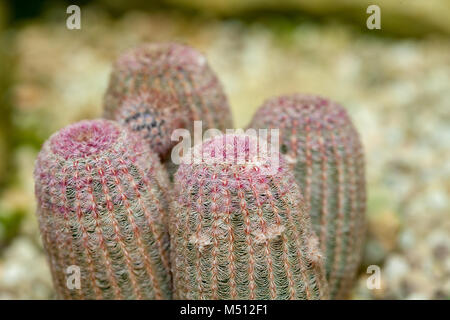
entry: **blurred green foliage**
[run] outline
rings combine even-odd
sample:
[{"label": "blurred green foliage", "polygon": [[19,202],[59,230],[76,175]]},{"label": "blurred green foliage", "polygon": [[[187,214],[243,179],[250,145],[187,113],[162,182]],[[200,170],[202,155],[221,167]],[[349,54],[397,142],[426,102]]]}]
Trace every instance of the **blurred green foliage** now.
[{"label": "blurred green foliage", "polygon": [[13,55],[13,42],[10,34],[0,34],[0,68],[1,72],[0,79],[0,155],[0,192],[5,185],[13,168],[13,164],[10,155],[15,144],[13,140],[14,140],[12,120],[13,109],[11,91],[13,83],[14,68]]},{"label": "blurred green foliage", "polygon": [[18,235],[20,231],[20,226],[22,221],[26,214],[26,212],[22,210],[13,210],[11,211],[5,208],[0,205],[0,251],[6,247],[14,237]]},{"label": "blurred green foliage", "polygon": [[156,11],[161,10],[182,12],[189,15],[199,15],[227,19],[234,19],[245,20],[276,15],[283,16],[284,20],[295,19],[302,17],[323,21],[336,20],[356,25],[362,32],[368,32],[366,25],[367,14],[366,10],[369,5],[376,4],[381,8],[383,33],[378,31],[378,35],[422,36],[434,33],[450,36],[450,0],[379,0],[375,2],[370,0],[250,0],[155,0],[151,1],[133,0],[80,0],[76,1],[62,0],[36,0],[32,1],[22,0],[9,0],[5,2],[11,10],[11,21],[18,21],[40,16],[46,9],[57,6],[66,7],[71,4],[76,4],[80,6],[94,5],[108,11],[115,16],[119,16],[130,10]]}]

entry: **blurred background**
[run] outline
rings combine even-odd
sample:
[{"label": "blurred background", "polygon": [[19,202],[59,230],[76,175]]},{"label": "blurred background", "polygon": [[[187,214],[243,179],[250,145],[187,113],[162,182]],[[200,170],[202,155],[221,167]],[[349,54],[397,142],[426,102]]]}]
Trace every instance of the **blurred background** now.
[{"label": "blurred background", "polygon": [[[222,82],[232,107],[236,127],[245,127],[256,109],[265,99],[277,94],[297,92],[320,94],[337,101],[346,107],[361,135],[366,153],[368,196],[368,235],[364,259],[352,297],[356,299],[450,299],[450,0],[314,0],[230,0],[90,1],[0,0],[0,299],[50,299],[54,297],[50,276],[40,241],[36,217],[32,173],[35,159],[40,147],[50,134],[68,124],[82,119],[99,117],[112,61],[123,50],[146,41],[179,41],[189,44],[205,53]],[[381,7],[381,30],[368,30],[366,9],[371,3]],[[66,7],[77,3],[81,9],[81,30],[68,30]],[[378,265],[381,269],[381,289],[369,290],[366,285],[368,265]]]}]

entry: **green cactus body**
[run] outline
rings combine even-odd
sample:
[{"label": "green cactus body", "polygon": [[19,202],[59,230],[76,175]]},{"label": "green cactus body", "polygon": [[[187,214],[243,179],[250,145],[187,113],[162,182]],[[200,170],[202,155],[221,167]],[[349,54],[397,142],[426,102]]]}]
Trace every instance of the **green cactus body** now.
[{"label": "green cactus body", "polygon": [[116,120],[141,134],[163,161],[169,158],[171,149],[176,142],[171,142],[171,133],[178,128],[186,128],[192,133],[194,120],[202,120],[204,130],[215,128],[223,131],[228,128],[232,128],[232,117],[226,96],[218,79],[207,63],[206,57],[194,49],[184,45],[173,43],[156,43],[139,46],[121,55],[114,65],[109,84],[104,100],[104,118]]},{"label": "green cactus body", "polygon": [[225,135],[214,137],[195,147],[183,159],[175,176],[175,188],[174,213],[170,222],[172,271],[174,279],[174,297],[181,299],[318,299],[328,297],[322,257],[318,249],[318,241],[311,228],[308,214],[304,210],[302,199],[298,188],[295,184],[293,175],[287,171],[282,159],[274,174],[267,174],[265,170],[273,159],[259,153],[260,161],[256,162],[257,142],[256,137],[245,135]]},{"label": "green cactus body", "polygon": [[[38,217],[43,244],[47,255],[58,298],[68,299],[171,299],[171,282],[168,246],[169,242],[166,221],[168,201],[165,197],[168,187],[168,177],[157,158],[136,134],[114,122],[107,120],[81,121],[69,126],[54,134],[44,145],[37,158],[34,175]],[[77,277],[77,267],[79,271],[80,288],[76,288],[76,279],[70,287],[70,276]]]},{"label": "green cactus body", "polygon": [[358,134],[344,108],[321,97],[296,94],[268,99],[254,116],[249,128],[280,128],[280,142],[281,150],[294,172],[296,181],[301,188],[305,201],[308,205],[313,227],[319,238],[320,247],[325,256],[325,262],[331,298],[339,299],[347,297],[352,287],[361,256],[365,230],[365,205],[366,201],[365,188],[364,159],[363,151]]}]

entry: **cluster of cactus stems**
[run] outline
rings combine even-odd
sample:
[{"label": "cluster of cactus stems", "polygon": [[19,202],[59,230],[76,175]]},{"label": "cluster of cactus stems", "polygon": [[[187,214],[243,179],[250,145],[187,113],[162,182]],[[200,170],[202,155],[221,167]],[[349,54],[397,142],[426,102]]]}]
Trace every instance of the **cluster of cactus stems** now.
[{"label": "cluster of cactus stems", "polygon": [[227,98],[217,77],[208,64],[205,56],[191,47],[175,43],[156,43],[143,45],[122,54],[115,63],[111,74],[108,88],[104,100],[104,114],[105,118],[116,120],[141,133],[143,137],[160,156],[162,160],[166,160],[174,143],[170,138],[171,133],[178,128],[186,128],[192,132],[194,121],[201,120],[205,130],[212,128],[218,129],[223,131],[228,128],[232,128],[232,120]]},{"label": "cluster of cactus stems", "polygon": [[258,147],[258,138],[246,135],[223,135],[212,138],[197,146],[184,158],[175,176],[175,197],[173,215],[170,221],[172,271],[174,279],[174,296],[180,299],[318,299],[327,297],[327,287],[324,276],[323,263],[299,189],[295,185],[293,175],[287,170],[281,158],[279,167],[273,175],[265,175],[264,170],[277,155],[262,154]]},{"label": "cluster of cactus stems", "polygon": [[[256,112],[249,129],[280,129],[280,153],[266,150],[267,142],[247,134],[218,135],[192,147],[183,157],[178,168],[169,157],[175,142],[171,141],[173,130],[181,128],[193,131],[194,121],[201,120],[204,129],[217,129],[221,131],[232,128],[231,113],[220,83],[203,55],[188,46],[172,43],[145,44],[121,55],[114,65],[104,102],[104,119],[82,121],[62,129],[45,142],[38,156],[34,172],[38,219],[43,242],[58,297],[65,299],[229,299],[339,299],[348,297],[361,256],[365,229],[365,186],[363,150],[357,132],[344,109],[339,105],[321,97],[295,94],[270,99]],[[68,284],[68,269],[74,266],[80,269],[80,288],[71,288]],[[168,181],[176,170],[173,187]]]},{"label": "cluster of cactus stems", "polygon": [[365,183],[363,150],[357,132],[343,107],[333,102],[318,96],[294,94],[268,99],[256,113],[249,128],[278,128],[280,132],[280,140],[281,151],[287,159],[304,196],[311,218],[314,229],[318,236],[321,250],[325,256],[327,276],[330,290],[330,297],[338,299],[347,297],[360,261],[365,228]]},{"label": "cluster of cactus stems", "polygon": [[[172,297],[169,252],[169,242],[166,217],[169,203],[167,198],[168,178],[156,155],[152,154],[148,146],[134,133],[114,122],[107,120],[89,120],[71,125],[54,134],[44,145],[38,156],[34,172],[36,197],[38,202],[37,211],[42,238],[52,272],[54,285],[59,298],[70,299],[168,299]],[[72,265],[80,268],[80,288],[70,288],[67,284],[67,269]]]}]

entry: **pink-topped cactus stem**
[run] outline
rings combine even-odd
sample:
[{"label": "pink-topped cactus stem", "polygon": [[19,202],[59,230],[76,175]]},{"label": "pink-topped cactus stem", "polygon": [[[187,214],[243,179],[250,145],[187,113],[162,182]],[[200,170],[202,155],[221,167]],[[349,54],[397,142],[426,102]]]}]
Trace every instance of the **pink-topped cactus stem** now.
[{"label": "pink-topped cactus stem", "polygon": [[[170,225],[172,270],[174,278],[174,296],[179,299],[322,299],[328,297],[322,258],[317,246],[318,242],[312,230],[299,189],[296,185],[292,174],[285,165],[279,154],[268,154],[258,149],[258,139],[249,135],[228,134],[214,137],[193,148],[182,160],[175,177],[175,193],[174,210]],[[272,171],[273,162],[278,164],[276,170]]]},{"label": "pink-topped cactus stem", "polygon": [[[136,134],[112,121],[106,120],[89,120],[71,125],[52,135],[44,144],[38,156],[34,171],[37,212],[44,248],[46,252],[58,298],[69,299],[171,299],[171,279],[168,247],[169,241],[165,220],[168,213],[168,201],[165,197],[168,190],[168,178],[157,157]],[[70,280],[78,276],[75,270],[79,270],[79,288],[70,285]]]},{"label": "pink-topped cactus stem", "polygon": [[160,156],[163,161],[170,161],[170,151],[176,142],[172,142],[170,138],[173,131],[178,128],[186,128],[192,132],[194,121],[199,120],[203,121],[203,130],[214,128],[222,131],[232,128],[232,119],[228,102],[218,78],[208,64],[205,56],[196,50],[188,46],[175,43],[150,43],[134,48],[122,54],[115,63],[110,78],[109,85],[104,98],[104,118],[116,120],[142,135],[145,140]]},{"label": "pink-topped cactus stem", "polygon": [[319,238],[321,250],[325,255],[326,266],[331,298],[340,299],[348,297],[353,285],[355,276],[362,254],[365,230],[365,209],[366,203],[364,161],[364,154],[358,133],[344,108],[338,104],[318,96],[295,94],[272,98],[266,101],[255,114],[248,128],[276,128],[280,130],[280,141],[281,149],[288,161],[308,205],[313,227]]}]

